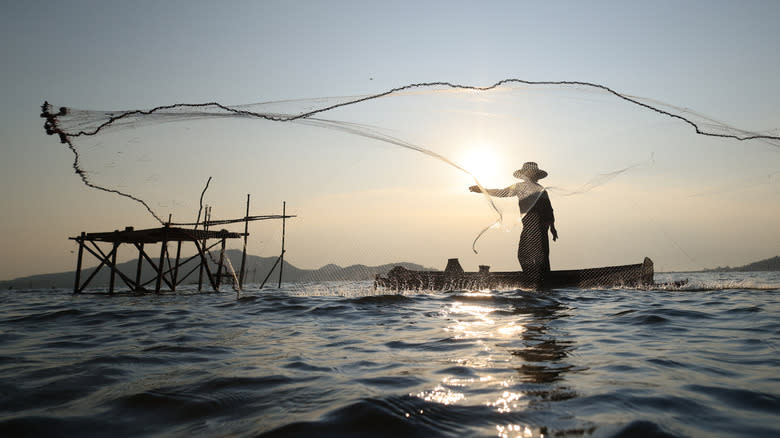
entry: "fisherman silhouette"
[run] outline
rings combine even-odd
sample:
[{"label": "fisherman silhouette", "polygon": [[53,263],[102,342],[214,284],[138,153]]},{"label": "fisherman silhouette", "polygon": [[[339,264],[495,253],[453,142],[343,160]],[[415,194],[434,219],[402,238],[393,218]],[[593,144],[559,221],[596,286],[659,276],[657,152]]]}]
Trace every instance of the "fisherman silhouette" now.
[{"label": "fisherman silhouette", "polygon": [[[537,182],[547,176],[547,172],[538,168],[537,162],[526,162],[521,169],[515,171],[512,175],[522,181],[501,189],[485,189],[484,193],[496,197],[506,197],[517,196],[519,201],[519,208],[522,215],[522,230],[519,243],[517,256],[523,272],[527,273],[531,281],[538,286],[542,285],[546,273],[550,271],[548,229],[551,233],[554,241],[558,238],[553,211],[549,197],[544,187]],[[479,186],[475,185],[468,188],[472,192],[483,193]]]}]

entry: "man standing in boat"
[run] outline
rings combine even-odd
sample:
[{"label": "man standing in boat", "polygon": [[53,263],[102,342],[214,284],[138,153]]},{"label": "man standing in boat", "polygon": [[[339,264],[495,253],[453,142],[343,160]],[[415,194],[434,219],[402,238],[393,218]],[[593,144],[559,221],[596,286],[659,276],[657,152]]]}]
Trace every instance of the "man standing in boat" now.
[{"label": "man standing in boat", "polygon": [[[513,173],[514,177],[523,180],[503,189],[485,189],[484,192],[491,196],[498,197],[518,197],[523,226],[518,247],[518,257],[522,270],[529,275],[529,279],[537,286],[542,285],[545,274],[550,271],[548,229],[551,233],[554,241],[558,238],[553,211],[549,197],[544,187],[537,182],[547,176],[547,172],[540,170],[536,162],[525,162],[522,168]],[[473,192],[481,193],[482,189],[475,184],[468,189]]]}]

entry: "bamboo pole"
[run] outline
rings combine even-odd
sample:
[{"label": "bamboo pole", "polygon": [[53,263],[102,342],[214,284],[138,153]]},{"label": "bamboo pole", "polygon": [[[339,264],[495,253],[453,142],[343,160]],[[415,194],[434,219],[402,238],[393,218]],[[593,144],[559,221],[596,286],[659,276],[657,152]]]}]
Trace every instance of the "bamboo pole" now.
[{"label": "bamboo pole", "polygon": [[217,291],[218,287],[214,279],[210,269],[208,265],[208,262],[206,258],[206,252],[208,249],[200,246],[200,244],[197,240],[193,240],[195,244],[202,261],[202,265],[205,269],[210,283],[215,291]]},{"label": "bamboo pole", "polygon": [[283,201],[283,207],[282,218],[283,222],[282,239],[282,243],[280,259],[280,266],[279,273],[278,288],[281,288],[282,277],[283,271],[284,262],[285,244],[285,237],[286,215],[286,201]]},{"label": "bamboo pole", "polygon": [[173,269],[173,276],[172,280],[173,290],[176,290],[178,275],[180,258],[181,256],[182,241],[180,239],[177,244],[177,250],[174,268]]},{"label": "bamboo pole", "polygon": [[108,261],[108,256],[105,255],[95,243],[93,240],[89,242],[98,250],[98,252],[94,251],[89,247],[84,244],[84,249],[91,253],[96,259],[100,260],[101,263],[97,266],[86,280],[80,286],[79,292],[84,289],[100,271],[104,265],[107,265]]},{"label": "bamboo pole", "polygon": [[[142,255],[147,262],[157,273],[159,276],[160,272],[157,266],[150,256],[146,252],[142,252]],[[156,276],[148,281],[141,285],[145,287],[148,283],[149,284],[156,282],[157,278]],[[167,286],[172,288],[172,284],[163,276],[162,279],[166,284]],[[120,273],[122,271],[117,271]]]},{"label": "bamboo pole", "polygon": [[259,288],[262,289],[278,264],[281,258],[281,254],[275,261],[274,265],[272,267],[262,282]]},{"label": "bamboo pole", "polygon": [[116,267],[116,263],[118,248],[120,244],[118,241],[114,241],[111,256],[111,269],[109,287],[109,293],[112,294],[114,293],[115,281],[116,271],[117,271]]},{"label": "bamboo pole", "polygon": [[75,276],[74,289],[74,293],[81,293],[80,285],[80,281],[82,266],[82,262],[84,247],[85,232],[81,232],[80,238],[76,240],[79,242],[79,246],[77,262],[77,266]]},{"label": "bamboo pole", "polygon": [[143,256],[143,248],[145,244],[141,243],[136,245],[139,251],[136,273],[135,282],[135,290],[140,292],[141,288],[141,278],[142,274]]},{"label": "bamboo pole", "polygon": [[218,268],[216,281],[217,287],[217,292],[222,282],[222,274],[224,262],[226,242],[226,238],[223,237],[221,241],[221,248]]},{"label": "bamboo pole", "polygon": [[[204,265],[204,263],[208,263],[205,257],[201,257],[199,274],[198,289],[199,292],[202,291]],[[204,213],[204,220],[203,225],[204,237],[206,234],[204,233],[208,231],[208,221],[210,217],[210,207],[206,206],[206,209]],[[206,239],[205,236],[201,244],[204,252],[206,247]],[[204,267],[208,270],[208,266]],[[211,276],[210,271],[209,272],[209,276]],[[198,250],[201,251],[200,247]]]},{"label": "bamboo pole", "polygon": [[245,276],[245,268],[247,247],[248,231],[250,200],[250,194],[247,195],[245,222],[244,238],[242,256],[239,278],[239,289],[243,289],[244,280]]},{"label": "bamboo pole", "polygon": [[[170,258],[170,253],[167,249],[167,242],[166,244],[165,258],[167,263],[167,268],[166,272],[168,273],[171,280],[171,285],[170,283],[171,290],[175,290],[175,279],[173,275],[173,269]],[[170,228],[172,221],[172,214],[169,214],[168,220],[166,228]]]},{"label": "bamboo pole", "polygon": [[161,242],[160,259],[159,257],[158,269],[155,287],[155,293],[159,293],[161,288],[161,284],[164,273],[164,263],[167,251],[167,232],[168,224],[166,224],[164,228],[163,234],[163,238]]},{"label": "bamboo pole", "polygon": [[[109,260],[112,255],[113,251],[109,251],[108,255],[105,254],[94,241],[91,241],[97,251],[93,251],[89,246],[85,245],[85,249],[102,262],[98,267],[93,273],[88,280],[84,282],[82,289],[92,280],[102,266],[108,266],[109,270],[111,261]],[[133,281],[123,273],[118,268],[115,272],[126,285],[129,289],[133,289]]]}]

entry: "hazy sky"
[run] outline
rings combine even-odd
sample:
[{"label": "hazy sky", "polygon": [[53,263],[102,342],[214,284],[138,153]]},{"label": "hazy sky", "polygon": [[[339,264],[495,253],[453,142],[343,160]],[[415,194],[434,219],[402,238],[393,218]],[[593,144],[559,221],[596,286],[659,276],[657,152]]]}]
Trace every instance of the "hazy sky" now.
[{"label": "hazy sky", "polygon": [[[0,17],[0,150],[0,224],[4,232],[0,279],[75,268],[74,243],[66,239],[83,231],[107,231],[126,226],[156,226],[152,218],[132,202],[85,187],[72,170],[73,154],[42,129],[41,102],[94,110],[142,109],[179,102],[239,104],[294,99],[371,94],[414,82],[443,81],[484,86],[509,77],[540,81],[570,80],[600,83],[619,91],[691,109],[740,128],[777,131],[780,124],[780,1],[537,2],[208,1],[3,1]],[[477,171],[486,185],[503,186],[515,182],[510,173],[525,161],[536,161],[551,174],[543,183],[562,189],[551,193],[561,239],[552,246],[553,269],[638,262],[648,254],[660,269],[674,270],[742,264],[780,254],[780,157],[778,147],[696,137],[690,127],[627,107],[599,95],[544,91],[531,96],[526,89],[480,96],[424,94],[395,98],[321,116],[373,125],[393,135],[477,167],[477,157],[490,157]],[[442,268],[449,257],[459,257],[467,268],[480,264],[518,270],[515,254],[519,230],[489,232],[480,244],[480,255],[471,253],[472,238],[496,218],[484,199],[467,191],[471,178],[433,159],[366,138],[306,126],[251,122],[212,124],[208,121],[183,128],[167,127],[125,131],[127,148],[149,147],[174,157],[168,177],[189,176],[198,184],[164,188],[191,208],[208,176],[214,176],[213,197],[222,191],[234,195],[211,199],[218,217],[242,216],[245,193],[252,193],[254,214],[278,213],[283,199],[296,217],[289,225],[287,260],[302,268],[315,268],[329,262],[377,264],[404,260]],[[249,252],[270,257],[278,251],[279,223],[254,226]],[[586,195],[562,196],[595,176],[639,163],[638,167]],[[143,181],[146,172],[132,168],[121,170]],[[511,215],[515,201],[500,204]]]}]

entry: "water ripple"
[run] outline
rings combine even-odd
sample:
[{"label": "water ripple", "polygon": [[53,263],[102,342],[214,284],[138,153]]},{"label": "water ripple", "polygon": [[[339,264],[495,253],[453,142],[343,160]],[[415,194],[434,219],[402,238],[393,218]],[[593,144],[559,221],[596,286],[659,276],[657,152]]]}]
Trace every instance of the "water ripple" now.
[{"label": "water ripple", "polygon": [[375,294],[367,283],[300,284],[289,288],[202,294],[191,291],[159,295],[87,294],[75,297],[66,291],[0,291],[0,436],[307,436],[561,437],[779,436],[780,385],[780,291],[743,288],[657,291],[564,289],[543,293],[519,291]]}]

